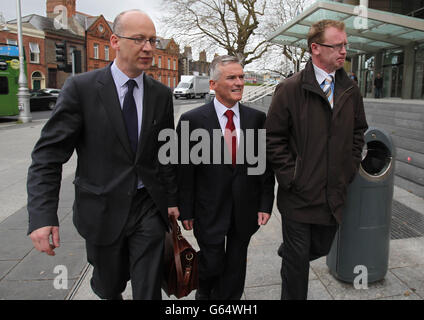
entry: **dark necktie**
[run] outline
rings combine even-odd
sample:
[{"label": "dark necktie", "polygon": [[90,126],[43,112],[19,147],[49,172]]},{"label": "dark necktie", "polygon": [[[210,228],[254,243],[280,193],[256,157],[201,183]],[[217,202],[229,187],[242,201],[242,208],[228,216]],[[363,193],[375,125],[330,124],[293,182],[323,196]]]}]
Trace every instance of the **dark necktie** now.
[{"label": "dark necktie", "polygon": [[131,79],[127,81],[128,90],[125,96],[123,106],[123,111],[124,119],[126,124],[127,132],[132,150],[136,155],[138,140],[138,120],[136,104],[134,98],[133,92],[134,88],[137,84],[135,80]]},{"label": "dark necktie", "polygon": [[227,144],[232,160],[232,165],[235,166],[236,164],[236,156],[237,142],[237,138],[235,130],[235,126],[233,120],[234,112],[231,110],[226,110],[225,115],[228,119],[225,129],[225,131],[224,138]]}]

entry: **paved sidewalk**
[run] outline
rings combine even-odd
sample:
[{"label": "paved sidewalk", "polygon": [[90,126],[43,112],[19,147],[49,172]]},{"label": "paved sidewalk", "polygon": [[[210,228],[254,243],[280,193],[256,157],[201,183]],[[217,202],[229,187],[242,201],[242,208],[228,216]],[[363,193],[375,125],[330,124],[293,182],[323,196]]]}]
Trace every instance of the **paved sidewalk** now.
[{"label": "paved sidewalk", "polygon": [[[89,280],[92,270],[86,261],[85,244],[82,238],[78,235],[72,222],[72,206],[74,193],[72,184],[75,166],[75,157],[64,167],[62,188],[60,193],[59,214],[61,226],[61,247],[56,250],[56,256],[50,257],[36,251],[26,234],[27,228],[26,191],[26,175],[30,160],[30,153],[39,135],[43,121],[37,121],[30,124],[16,126],[0,127],[0,149],[2,153],[0,160],[0,244],[0,300],[31,300],[93,300],[97,299],[89,287]],[[325,258],[320,259],[311,263],[309,300],[388,299],[424,300],[424,237],[396,240],[391,240],[390,249],[389,270],[384,280],[372,284],[365,290],[355,290],[353,286],[334,279],[329,273]],[[281,283],[280,272],[281,258],[276,254],[281,241],[281,218],[275,206],[271,220],[255,234],[249,247],[246,286],[243,299],[254,300],[279,300]],[[419,198],[402,189],[395,188],[394,200],[416,211],[419,215],[424,217],[424,199]],[[190,242],[196,246],[196,242],[192,234],[184,231]],[[124,298],[131,299],[130,283],[124,294]],[[188,108],[182,107],[176,113],[176,119]],[[194,292],[184,299],[194,299]],[[68,282],[59,281],[64,275]],[[169,299],[164,293],[163,299]]]}]

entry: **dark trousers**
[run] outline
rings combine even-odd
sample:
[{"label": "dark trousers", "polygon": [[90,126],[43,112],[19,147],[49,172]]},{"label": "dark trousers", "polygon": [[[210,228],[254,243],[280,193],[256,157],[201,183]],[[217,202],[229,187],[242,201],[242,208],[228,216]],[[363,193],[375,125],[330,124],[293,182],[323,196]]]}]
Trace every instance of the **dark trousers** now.
[{"label": "dark trousers", "polygon": [[281,300],[307,300],[310,262],[328,254],[330,250],[338,225],[329,226],[321,225],[300,223],[286,218],[282,215],[282,221],[283,243],[281,248],[282,260],[281,274],[282,280],[282,285]]},{"label": "dark trousers", "polygon": [[247,250],[250,239],[242,239],[234,233],[230,231],[225,240],[218,244],[207,244],[198,240],[200,249],[199,260],[199,287],[196,293],[196,299],[201,300],[240,300],[243,294],[246,274],[247,256]]},{"label": "dark trousers", "polygon": [[132,291],[134,300],[161,300],[161,288],[163,251],[166,228],[152,200],[144,188],[137,192],[132,201],[130,213],[124,229],[118,240],[107,246],[96,246],[86,241],[87,261],[94,266],[91,282],[92,289],[101,299],[116,299],[126,289],[127,281],[131,279]]}]

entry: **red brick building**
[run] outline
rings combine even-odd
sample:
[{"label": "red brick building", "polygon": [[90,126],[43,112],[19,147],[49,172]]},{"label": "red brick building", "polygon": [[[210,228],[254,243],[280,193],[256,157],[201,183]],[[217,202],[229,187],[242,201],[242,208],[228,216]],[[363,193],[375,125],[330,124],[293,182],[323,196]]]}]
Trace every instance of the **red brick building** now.
[{"label": "red brick building", "polygon": [[145,72],[155,79],[159,81],[173,89],[178,85],[178,63],[179,47],[173,39],[167,39],[159,38],[160,42],[157,46],[154,51],[154,57],[151,68]]},{"label": "red brick building", "polygon": [[[23,24],[22,32],[23,34],[23,44],[27,65],[27,76],[29,89],[35,89],[44,88],[46,84],[47,71],[45,63],[45,39],[44,32],[40,31],[28,24]],[[0,31],[0,43],[5,44],[18,45],[18,41],[17,28],[16,24],[7,24],[8,31]]]},{"label": "red brick building", "polygon": [[[77,64],[76,73],[89,71],[105,67],[115,59],[115,52],[110,45],[110,37],[112,33],[112,23],[107,21],[103,16],[92,16],[76,11],[76,0],[46,0],[46,17],[33,14],[22,17],[23,29],[23,40],[27,59],[28,79],[28,88],[61,88],[71,73],[58,70],[56,58],[56,43],[66,41],[68,64],[72,62],[72,52],[76,51],[80,58]],[[173,39],[160,39],[160,43],[154,51],[154,60],[151,69],[145,71],[155,79],[172,88],[178,84],[178,64],[179,48]],[[10,31],[0,31],[0,42],[17,44],[16,20],[9,23]]]},{"label": "red brick building", "polygon": [[98,17],[87,17],[87,21],[91,23],[86,31],[85,42],[86,40],[86,51],[87,67],[87,71],[89,71],[105,67],[106,66],[115,59],[115,53],[114,49],[110,46],[110,37],[113,32],[111,27],[108,21],[101,15]]}]

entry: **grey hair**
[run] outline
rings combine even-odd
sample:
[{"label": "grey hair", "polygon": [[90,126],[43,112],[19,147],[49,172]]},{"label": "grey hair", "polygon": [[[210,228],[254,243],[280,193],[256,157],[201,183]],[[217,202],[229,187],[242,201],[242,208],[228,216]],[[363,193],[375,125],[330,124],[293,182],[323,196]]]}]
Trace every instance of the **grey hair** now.
[{"label": "grey hair", "polygon": [[223,56],[219,56],[215,57],[211,63],[210,68],[210,80],[216,81],[219,80],[219,79],[221,75],[221,71],[219,67],[230,63],[237,63],[241,65],[240,61],[237,57],[228,55],[221,55]]},{"label": "grey hair", "polygon": [[115,17],[112,28],[113,33],[119,35],[123,33],[122,22],[122,16],[129,12],[133,12],[133,11],[142,13],[147,15],[144,11],[137,9],[129,9],[131,10],[127,10],[120,13]]}]

